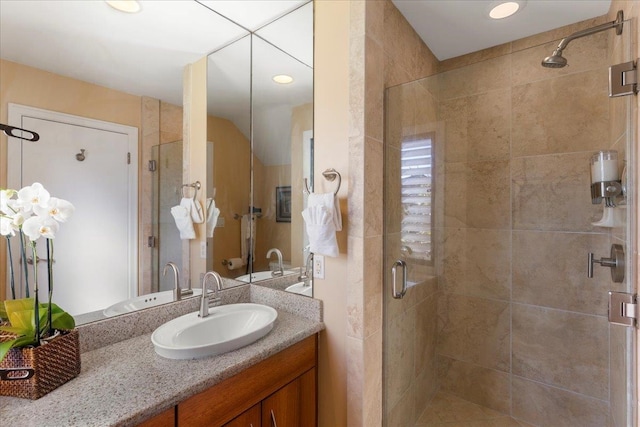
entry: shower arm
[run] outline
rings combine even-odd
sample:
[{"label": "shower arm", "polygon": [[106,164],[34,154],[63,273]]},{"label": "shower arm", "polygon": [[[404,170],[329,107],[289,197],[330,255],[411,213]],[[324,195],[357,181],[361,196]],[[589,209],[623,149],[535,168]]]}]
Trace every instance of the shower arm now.
[{"label": "shower arm", "polygon": [[616,35],[622,35],[623,23],[624,18],[622,9],[617,14],[616,20],[606,23],[587,29],[576,32],[567,37],[563,38],[554,52],[553,55],[561,55],[562,52],[572,40],[590,35],[610,29],[616,27]]}]

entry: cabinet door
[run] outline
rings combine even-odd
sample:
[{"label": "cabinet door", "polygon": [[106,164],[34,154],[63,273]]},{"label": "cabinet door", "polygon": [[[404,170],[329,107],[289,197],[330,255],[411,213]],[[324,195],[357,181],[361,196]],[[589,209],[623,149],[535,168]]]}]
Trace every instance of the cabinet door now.
[{"label": "cabinet door", "polygon": [[262,427],[300,427],[300,420],[301,396],[300,389],[301,391],[300,379],[296,379],[278,391],[262,401]]},{"label": "cabinet door", "polygon": [[164,412],[138,425],[138,427],[174,427],[176,422],[175,417],[175,408],[170,408]]},{"label": "cabinet door", "polygon": [[262,427],[312,427],[317,426],[316,370],[314,367],[267,398],[262,403]]},{"label": "cabinet door", "polygon": [[229,422],[222,427],[261,427],[261,405],[257,404]]}]

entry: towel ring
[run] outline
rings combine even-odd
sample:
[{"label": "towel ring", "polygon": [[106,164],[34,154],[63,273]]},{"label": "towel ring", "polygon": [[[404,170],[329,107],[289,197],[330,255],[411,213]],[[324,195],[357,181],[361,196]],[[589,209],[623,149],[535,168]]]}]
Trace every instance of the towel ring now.
[{"label": "towel ring", "polygon": [[[331,182],[335,181],[336,177],[338,178],[338,184],[336,190],[334,191],[334,195],[337,195],[340,189],[341,185],[341,175],[334,168],[330,168],[325,170],[322,174],[324,178]],[[304,184],[305,190],[304,190],[306,194],[311,194],[311,191],[309,190],[307,178],[304,178]]]},{"label": "towel ring", "polygon": [[193,198],[195,201],[197,194],[197,192],[200,188],[201,190],[201,185],[200,181],[196,181],[195,183],[189,184],[183,184],[182,187],[182,197],[186,197],[184,192],[185,188],[192,187],[190,188],[194,188],[194,193]]}]

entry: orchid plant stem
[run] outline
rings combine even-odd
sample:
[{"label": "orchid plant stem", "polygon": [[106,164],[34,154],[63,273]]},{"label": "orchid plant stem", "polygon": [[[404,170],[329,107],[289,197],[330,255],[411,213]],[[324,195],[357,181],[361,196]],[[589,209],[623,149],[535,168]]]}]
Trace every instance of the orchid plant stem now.
[{"label": "orchid plant stem", "polygon": [[40,341],[40,322],[39,309],[38,288],[37,265],[37,259],[36,242],[31,242],[32,251],[32,255],[34,260],[34,306],[35,340],[35,346],[39,345]]},{"label": "orchid plant stem", "polygon": [[[25,235],[21,229],[19,232],[20,237],[21,251],[22,263],[24,270],[25,292],[25,297],[28,298],[29,296],[29,289],[28,270],[27,259],[26,255],[25,242]],[[35,258],[34,261],[35,263]]]},{"label": "orchid plant stem", "polygon": [[9,261],[10,284],[11,295],[14,300],[16,299],[15,290],[15,277],[13,265],[13,256],[11,248],[11,241],[10,236],[6,236],[7,245],[7,249]]},{"label": "orchid plant stem", "polygon": [[53,264],[53,239],[46,239],[47,258],[48,276],[48,301],[47,320],[48,336],[53,336],[52,319],[52,312],[51,308],[53,289],[53,276],[52,272]]}]

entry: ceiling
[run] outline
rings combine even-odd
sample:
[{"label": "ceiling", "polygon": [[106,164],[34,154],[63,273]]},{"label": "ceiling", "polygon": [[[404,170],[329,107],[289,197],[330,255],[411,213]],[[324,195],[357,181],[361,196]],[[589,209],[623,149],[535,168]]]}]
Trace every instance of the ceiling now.
[{"label": "ceiling", "polygon": [[513,0],[521,4],[520,10],[510,17],[499,20],[490,19],[487,12],[500,1],[491,0],[391,0],[439,60],[444,60],[498,45],[574,23],[606,14],[611,4],[611,0]]},{"label": "ceiling", "polygon": [[[140,0],[142,9],[139,13],[128,14],[117,11],[102,1],[32,0],[0,0],[0,58],[137,95],[151,96],[176,105],[182,105],[182,73],[185,66],[269,23],[305,4],[309,0],[247,0],[237,1],[215,0]],[[300,38],[293,38],[290,49],[300,51]],[[224,15],[232,17],[234,23]]]}]

